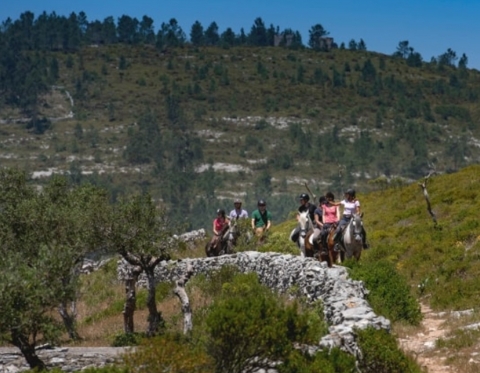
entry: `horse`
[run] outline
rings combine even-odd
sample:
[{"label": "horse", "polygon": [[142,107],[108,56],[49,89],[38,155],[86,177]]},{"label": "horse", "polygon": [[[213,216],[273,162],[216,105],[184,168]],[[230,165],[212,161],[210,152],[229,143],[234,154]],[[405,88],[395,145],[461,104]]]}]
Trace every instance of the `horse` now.
[{"label": "horse", "polygon": [[225,225],[223,229],[220,233],[219,237],[213,245],[212,245],[211,241],[206,243],[205,250],[207,257],[214,257],[223,255],[228,254],[232,254],[234,251],[234,247],[238,236],[237,225],[236,221],[230,220],[227,225]]},{"label": "horse", "polygon": [[[341,237],[342,247],[340,251],[339,261],[340,263],[347,259],[354,258],[358,261],[360,258],[363,247],[363,241],[364,231],[362,219],[363,214],[354,214],[347,225],[346,225],[341,233]],[[334,251],[335,244],[334,239],[335,233],[335,229],[329,233],[328,240],[328,249],[338,254],[338,251]]]},{"label": "horse", "polygon": [[354,214],[344,231],[342,236],[345,249],[345,255],[346,259],[354,257],[358,261],[360,258],[363,247],[364,229],[362,220],[363,214]]},{"label": "horse", "polygon": [[345,257],[345,251],[339,251],[335,250],[335,243],[334,238],[336,229],[338,225],[336,224],[332,224],[328,231],[325,244],[327,249],[325,254],[321,257],[321,261],[327,261],[329,268],[335,263],[340,264],[344,261]]},{"label": "horse", "polygon": [[[307,240],[313,232],[313,224],[309,216],[308,211],[305,211],[298,214],[298,225],[299,231],[298,238],[296,242],[300,250],[302,257],[313,257],[313,250],[306,252],[306,242]],[[293,241],[294,239],[292,238],[294,230],[293,230],[289,238]]]}]

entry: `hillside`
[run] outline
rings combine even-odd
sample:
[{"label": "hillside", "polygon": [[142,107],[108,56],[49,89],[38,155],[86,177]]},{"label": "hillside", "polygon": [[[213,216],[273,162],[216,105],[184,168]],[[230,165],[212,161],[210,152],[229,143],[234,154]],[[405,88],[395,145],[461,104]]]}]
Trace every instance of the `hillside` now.
[{"label": "hillside", "polygon": [[[4,166],[15,166],[28,170],[38,183],[52,172],[69,172],[73,183],[93,182],[109,188],[113,198],[129,191],[148,191],[171,207],[175,206],[184,212],[174,218],[192,228],[209,225],[210,217],[218,207],[228,207],[236,196],[244,196],[247,209],[253,210],[257,197],[268,198],[277,221],[283,220],[296,204],[294,196],[305,190],[303,183],[307,182],[316,195],[331,189],[338,195],[351,184],[364,193],[390,181],[403,183],[423,177],[432,167],[439,173],[452,172],[466,165],[478,162],[480,138],[480,75],[479,71],[432,63],[423,63],[416,67],[409,66],[405,60],[372,52],[337,49],[326,52],[303,49],[293,50],[277,47],[182,47],[159,50],[151,46],[88,45],[75,52],[41,52],[46,65],[57,66],[57,75],[50,93],[42,96],[33,120],[4,100],[0,108],[0,153]],[[193,219],[194,214],[202,216],[201,220]]]}]

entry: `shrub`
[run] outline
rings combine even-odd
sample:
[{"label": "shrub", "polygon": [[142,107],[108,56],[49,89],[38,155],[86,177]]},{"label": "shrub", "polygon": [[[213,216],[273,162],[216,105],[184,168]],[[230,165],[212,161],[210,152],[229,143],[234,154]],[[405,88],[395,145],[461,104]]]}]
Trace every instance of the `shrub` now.
[{"label": "shrub", "polygon": [[286,357],[284,363],[277,368],[280,373],[289,373],[293,372],[298,373],[309,373],[313,372],[330,373],[351,372],[355,372],[355,357],[337,348],[334,348],[329,351],[321,351],[312,356],[308,354],[304,354],[297,350],[294,351]]},{"label": "shrub", "polygon": [[394,266],[386,260],[380,260],[376,262],[364,262],[360,265],[356,263],[349,263],[352,266],[351,277],[355,279],[360,279],[364,281],[366,288],[370,290],[367,298],[375,312],[388,318],[393,322],[403,320],[413,325],[418,325],[422,318],[420,307],[418,303],[411,293],[410,288],[405,279],[396,271]]},{"label": "shrub", "polygon": [[215,359],[216,372],[223,372],[240,373],[253,366],[260,367],[267,361],[278,361],[293,352],[293,342],[310,343],[317,343],[320,333],[320,329],[323,324],[322,317],[318,312],[299,312],[300,305],[296,302],[288,305],[283,304],[269,289],[259,284],[256,274],[245,274],[234,277],[232,282],[223,284],[222,292],[212,305],[206,317],[208,335],[206,343],[207,352]]},{"label": "shrub", "polygon": [[373,328],[368,328],[364,330],[357,330],[357,341],[362,353],[362,358],[360,359],[358,368],[363,373],[403,373],[407,372],[412,373],[421,373],[422,371],[412,358],[408,357],[400,350],[394,337],[384,330],[377,330]]},{"label": "shrub", "polygon": [[128,373],[136,373],[140,372],[157,373],[165,372],[174,373],[211,373],[213,370],[213,361],[202,349],[191,344],[187,338],[179,334],[168,334],[163,336],[149,339],[147,340],[133,352],[127,353],[124,358]]}]

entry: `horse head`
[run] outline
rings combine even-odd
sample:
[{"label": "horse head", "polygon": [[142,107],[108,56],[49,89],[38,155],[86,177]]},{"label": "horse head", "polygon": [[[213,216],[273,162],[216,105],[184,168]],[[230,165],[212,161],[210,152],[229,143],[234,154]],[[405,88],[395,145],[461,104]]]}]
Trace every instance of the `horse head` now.
[{"label": "horse head", "polygon": [[303,212],[299,213],[298,222],[300,230],[300,236],[304,239],[309,231],[311,230],[313,225],[309,216],[308,210]]},{"label": "horse head", "polygon": [[363,225],[362,218],[363,214],[354,214],[351,221],[352,236],[356,242],[362,242],[363,229]]}]

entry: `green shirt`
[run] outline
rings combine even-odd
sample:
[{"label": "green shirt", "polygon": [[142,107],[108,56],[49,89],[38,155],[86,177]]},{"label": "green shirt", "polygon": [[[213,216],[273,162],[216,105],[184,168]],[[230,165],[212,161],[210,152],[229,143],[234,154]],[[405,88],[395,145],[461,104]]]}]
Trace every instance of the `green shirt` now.
[{"label": "green shirt", "polygon": [[263,214],[257,209],[252,214],[252,220],[254,220],[255,227],[258,228],[262,227],[267,225],[268,221],[271,221],[271,213],[267,210],[265,210]]}]

